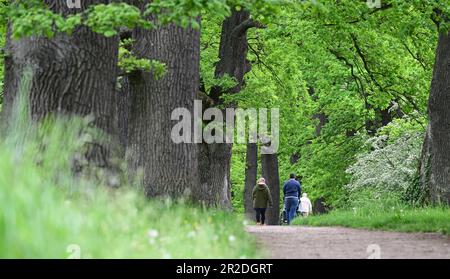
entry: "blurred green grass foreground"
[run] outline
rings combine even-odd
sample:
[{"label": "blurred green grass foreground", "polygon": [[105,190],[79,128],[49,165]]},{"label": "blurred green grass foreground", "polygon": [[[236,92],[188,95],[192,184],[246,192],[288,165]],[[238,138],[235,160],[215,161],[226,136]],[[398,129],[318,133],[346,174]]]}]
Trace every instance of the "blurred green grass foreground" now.
[{"label": "blurred green grass foreground", "polygon": [[[44,133],[42,128],[30,133],[21,141],[6,138],[0,141],[0,258],[186,258],[251,258],[256,256],[252,239],[244,231],[244,222],[233,214],[216,210],[200,208],[179,201],[174,203],[170,200],[152,201],[145,199],[143,194],[127,184],[117,189],[111,189],[101,183],[73,175],[69,163],[72,152],[81,143],[76,141],[76,122],[56,122],[46,125]],[[44,151],[41,146],[41,142],[46,142]]]},{"label": "blurred green grass foreground", "polygon": [[0,140],[0,258],[252,258],[257,257],[254,241],[244,230],[245,222],[231,213],[198,207],[181,201],[161,200],[147,200],[143,193],[127,179],[118,179],[120,187],[107,187],[109,175],[102,175],[107,179],[96,179],[83,175],[74,175],[73,166],[73,159],[89,139],[84,132],[86,121],[78,119],[64,120],[48,120],[38,125],[27,119],[26,105],[23,97],[16,107],[10,126],[15,128],[3,133]]}]

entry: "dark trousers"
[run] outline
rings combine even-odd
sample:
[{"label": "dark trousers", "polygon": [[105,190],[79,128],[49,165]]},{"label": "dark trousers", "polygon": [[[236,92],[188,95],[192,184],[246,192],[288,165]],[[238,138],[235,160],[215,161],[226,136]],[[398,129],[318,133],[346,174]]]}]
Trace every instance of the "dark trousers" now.
[{"label": "dark trousers", "polygon": [[256,214],[256,222],[259,223],[264,224],[265,222],[265,218],[266,208],[255,208]]}]

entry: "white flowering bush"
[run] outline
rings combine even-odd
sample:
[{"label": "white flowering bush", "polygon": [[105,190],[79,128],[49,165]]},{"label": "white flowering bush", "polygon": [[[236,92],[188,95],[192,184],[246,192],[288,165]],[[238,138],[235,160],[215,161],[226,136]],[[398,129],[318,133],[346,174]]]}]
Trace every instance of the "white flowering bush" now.
[{"label": "white flowering bush", "polygon": [[379,193],[388,192],[404,193],[411,185],[417,172],[418,163],[420,159],[421,149],[424,137],[422,133],[415,132],[403,135],[391,143],[388,140],[388,136],[384,135],[379,136],[369,139],[367,143],[371,146],[371,151],[359,155],[355,164],[351,165],[346,172],[352,176],[350,183],[346,187],[351,191],[356,191],[364,189],[369,189]]}]

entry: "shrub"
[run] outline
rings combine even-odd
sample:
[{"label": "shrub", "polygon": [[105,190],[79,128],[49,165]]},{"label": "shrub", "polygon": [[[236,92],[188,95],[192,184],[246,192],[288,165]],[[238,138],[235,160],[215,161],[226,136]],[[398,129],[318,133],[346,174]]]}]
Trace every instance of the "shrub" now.
[{"label": "shrub", "polygon": [[351,182],[345,187],[351,192],[357,192],[363,189],[370,189],[377,193],[390,193],[393,195],[404,195],[409,187],[413,184],[417,174],[417,170],[423,139],[423,134],[417,132],[402,135],[392,143],[388,143],[388,136],[384,135],[379,136],[369,139],[368,143],[371,147],[371,151],[358,155],[356,163],[350,166],[347,171],[352,177]]}]

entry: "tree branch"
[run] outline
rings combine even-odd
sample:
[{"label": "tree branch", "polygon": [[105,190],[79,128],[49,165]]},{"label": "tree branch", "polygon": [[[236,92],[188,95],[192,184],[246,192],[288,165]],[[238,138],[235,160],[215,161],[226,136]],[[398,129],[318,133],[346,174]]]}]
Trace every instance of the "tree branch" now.
[{"label": "tree branch", "polygon": [[269,70],[269,71],[273,76],[277,82],[281,87],[285,88],[285,87],[282,81],[277,74],[274,69],[262,60],[259,53],[253,48],[251,44],[248,44],[249,49],[253,52],[257,59],[258,63],[260,63]]},{"label": "tree branch", "polygon": [[236,27],[234,29],[232,32],[232,35],[236,37],[240,37],[244,35],[247,31],[248,29],[253,28],[263,29],[267,28],[266,26],[259,22],[252,19],[248,19],[244,21]]},{"label": "tree branch", "polygon": [[330,52],[332,54],[339,60],[345,63],[346,66],[350,68],[351,72],[351,76],[352,76],[360,92],[361,96],[365,97],[366,94],[364,90],[364,85],[361,79],[355,74],[354,69],[354,65],[349,62],[348,59],[339,54],[339,52],[335,50],[331,49],[328,49]]},{"label": "tree branch", "polygon": [[414,54],[407,44],[406,42],[403,42],[404,47],[405,47],[408,52],[412,57],[413,58],[417,61],[418,61],[421,66],[422,66],[424,70],[427,70],[427,68],[423,61],[419,56],[419,54],[415,55]]},{"label": "tree branch", "polygon": [[438,19],[442,19],[446,22],[450,22],[450,17],[447,15],[440,9],[436,7],[433,10],[433,14],[430,15],[431,20],[433,21],[438,29],[438,31],[441,23],[442,22]]},{"label": "tree branch", "polygon": [[[368,13],[364,14],[361,15],[361,18],[356,19],[346,22],[348,24],[354,24],[367,20],[366,16],[368,15],[372,15],[378,12],[392,8],[394,6],[391,4],[383,4],[380,8],[374,9]],[[323,25],[327,27],[331,26],[335,26],[338,24],[334,23],[328,23],[330,24],[325,24]]]}]

